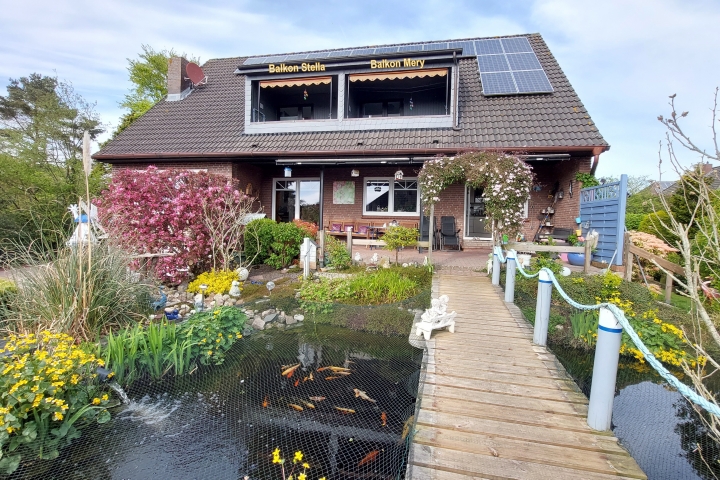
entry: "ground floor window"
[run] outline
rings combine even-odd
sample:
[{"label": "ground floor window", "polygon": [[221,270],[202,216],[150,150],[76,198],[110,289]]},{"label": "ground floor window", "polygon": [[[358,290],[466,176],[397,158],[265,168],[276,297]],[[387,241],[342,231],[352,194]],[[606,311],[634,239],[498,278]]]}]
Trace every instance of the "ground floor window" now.
[{"label": "ground floor window", "polygon": [[387,215],[391,214],[413,216],[418,215],[419,211],[419,200],[417,179],[410,179],[396,180],[392,178],[366,178],[364,185],[364,203],[363,214],[370,215]]},{"label": "ground floor window", "polygon": [[273,218],[279,222],[289,222],[296,219],[312,222],[319,225],[320,217],[320,179],[310,179],[274,180],[273,197]]}]

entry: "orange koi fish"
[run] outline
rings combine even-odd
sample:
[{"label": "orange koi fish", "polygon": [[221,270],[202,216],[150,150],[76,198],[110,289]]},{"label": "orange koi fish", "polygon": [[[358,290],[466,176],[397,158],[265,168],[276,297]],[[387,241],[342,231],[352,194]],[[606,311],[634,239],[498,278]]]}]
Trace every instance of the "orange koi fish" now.
[{"label": "orange koi fish", "polygon": [[300,380],[298,379],[294,382],[294,386],[297,387],[298,387],[298,386],[300,382]]},{"label": "orange koi fish", "polygon": [[386,412],[381,412],[381,426],[386,427],[387,425],[387,416]]},{"label": "orange koi fish", "polygon": [[289,404],[287,405],[297,411],[303,411],[303,407],[299,405],[295,404]]},{"label": "orange koi fish", "polygon": [[373,450],[364,457],[357,465],[359,467],[363,465],[371,462],[375,460],[377,456],[380,452],[377,450]]},{"label": "orange koi fish", "polygon": [[326,397],[320,396],[310,396],[309,399],[318,402],[322,401],[326,399]]},{"label": "orange koi fish", "polygon": [[414,423],[414,415],[411,415],[406,421],[403,427],[403,429],[401,437],[398,442],[398,444],[402,444],[411,432],[413,421]]},{"label": "orange koi fish", "polygon": [[311,403],[306,401],[302,401],[302,402],[306,407],[311,409],[315,409],[315,408],[314,404]]},{"label": "orange koi fish", "polygon": [[291,378],[294,373],[300,365],[300,363],[297,364],[292,366],[282,371],[281,375],[288,377],[286,378]]},{"label": "orange koi fish", "polygon": [[345,378],[341,376],[329,376],[324,378],[326,379],[324,380],[332,380],[340,378]]},{"label": "orange koi fish", "polygon": [[269,404],[268,396],[266,395],[262,403],[262,407],[265,408],[267,408]]},{"label": "orange koi fish", "polygon": [[334,408],[340,412],[344,414],[352,414],[356,413],[355,410],[347,408],[339,407],[335,406]]},{"label": "orange koi fish", "polygon": [[310,381],[314,381],[313,371],[312,373],[311,371],[308,378]]},{"label": "orange koi fish", "polygon": [[364,400],[369,401],[376,404],[376,400],[373,399],[368,396],[365,392],[356,388],[354,389],[353,389],[356,398],[359,397]]},{"label": "orange koi fish", "polygon": [[340,373],[345,372],[349,374],[352,371],[349,369],[344,367],[328,366],[330,367],[326,367],[335,373]]},{"label": "orange koi fish", "polygon": [[317,369],[317,370],[315,371],[320,372],[324,371],[330,368],[329,366],[325,366],[327,367],[322,367]]}]

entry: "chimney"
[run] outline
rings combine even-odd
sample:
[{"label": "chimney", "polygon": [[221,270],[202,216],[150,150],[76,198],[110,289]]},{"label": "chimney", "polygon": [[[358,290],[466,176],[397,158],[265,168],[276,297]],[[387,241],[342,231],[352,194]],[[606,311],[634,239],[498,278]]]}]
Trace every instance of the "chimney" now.
[{"label": "chimney", "polygon": [[713,166],[708,163],[703,163],[700,165],[702,173],[705,175],[711,173],[713,170]]},{"label": "chimney", "polygon": [[183,99],[191,92],[191,82],[187,77],[186,68],[189,62],[185,58],[179,57],[173,57],[169,59],[167,79],[167,91],[168,89],[167,101],[178,101]]}]

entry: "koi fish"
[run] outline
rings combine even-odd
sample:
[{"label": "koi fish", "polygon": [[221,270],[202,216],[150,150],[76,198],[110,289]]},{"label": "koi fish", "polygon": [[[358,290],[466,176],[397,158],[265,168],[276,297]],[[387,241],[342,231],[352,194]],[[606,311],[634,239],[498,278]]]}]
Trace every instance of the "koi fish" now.
[{"label": "koi fish", "polygon": [[315,409],[315,408],[314,404],[311,403],[306,401],[302,401],[302,402],[306,407],[311,409]]},{"label": "koi fish", "polygon": [[330,367],[326,367],[335,373],[339,373],[346,372],[349,374],[351,372],[350,369],[344,367],[328,366]]},{"label": "koi fish", "polygon": [[357,465],[359,467],[363,465],[371,462],[374,461],[377,456],[380,452],[377,450],[373,450],[364,457]]},{"label": "koi fish", "polygon": [[268,396],[266,395],[262,403],[262,407],[265,408],[267,408],[269,404]]},{"label": "koi fish", "polygon": [[387,415],[385,412],[381,412],[381,426],[386,427],[387,425]]},{"label": "koi fish", "polygon": [[356,413],[355,410],[347,408],[339,407],[335,406],[334,408],[340,412],[344,414],[352,414]]},{"label": "koi fish", "polygon": [[325,366],[327,367],[322,367],[317,369],[317,370],[315,371],[320,372],[324,371],[330,368],[329,366]]},{"label": "koi fish", "polygon": [[298,386],[300,382],[300,380],[298,379],[294,382],[294,386],[297,387],[298,387]]},{"label": "koi fish", "polygon": [[290,379],[298,367],[299,369],[300,363],[297,364],[292,366],[282,371],[281,375],[286,377]]},{"label": "koi fish", "polygon": [[318,402],[322,401],[326,399],[326,397],[320,396],[310,396],[309,399],[314,401]]},{"label": "koi fish", "polygon": [[413,415],[408,418],[404,424],[402,434],[400,439],[397,443],[402,444],[403,443],[410,433],[412,424],[414,421],[414,415]]},{"label": "koi fish", "polygon": [[350,375],[352,373],[349,371],[346,372],[340,371],[336,372],[333,372],[335,375],[344,376]]},{"label": "koi fish", "polygon": [[345,378],[341,376],[329,376],[324,378],[326,379],[324,380],[332,380],[340,378]]},{"label": "koi fish", "polygon": [[313,371],[312,373],[311,371],[308,378],[310,381],[314,381]]},{"label": "koi fish", "polygon": [[287,405],[297,411],[303,411],[303,407],[299,405],[295,404],[289,404]]},{"label": "koi fish", "polygon": [[373,399],[368,396],[365,392],[356,388],[352,390],[355,392],[355,398],[359,397],[364,400],[376,403],[376,400]]}]

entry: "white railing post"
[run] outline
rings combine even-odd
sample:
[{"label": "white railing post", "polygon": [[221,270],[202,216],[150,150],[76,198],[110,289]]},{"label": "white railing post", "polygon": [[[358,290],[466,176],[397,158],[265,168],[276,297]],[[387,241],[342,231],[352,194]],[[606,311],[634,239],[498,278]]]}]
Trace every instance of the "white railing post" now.
[{"label": "white railing post", "polygon": [[591,389],[587,421],[588,425],[595,430],[602,431],[607,431],[611,429],[612,412],[616,386],[616,380],[623,329],[611,311],[606,308],[602,307],[599,314],[599,320]]},{"label": "white railing post", "polygon": [[497,250],[498,247],[495,247],[493,251],[492,282],[493,285],[500,285],[500,271],[501,265]]},{"label": "white railing post", "polygon": [[506,257],[506,274],[505,297],[505,302],[514,303],[515,276],[516,278],[516,255],[517,255],[515,250],[509,250]]},{"label": "white railing post", "polygon": [[538,289],[535,320],[534,328],[533,343],[544,347],[547,343],[547,337],[550,312],[552,289],[552,281],[548,273],[544,269],[539,272]]}]

